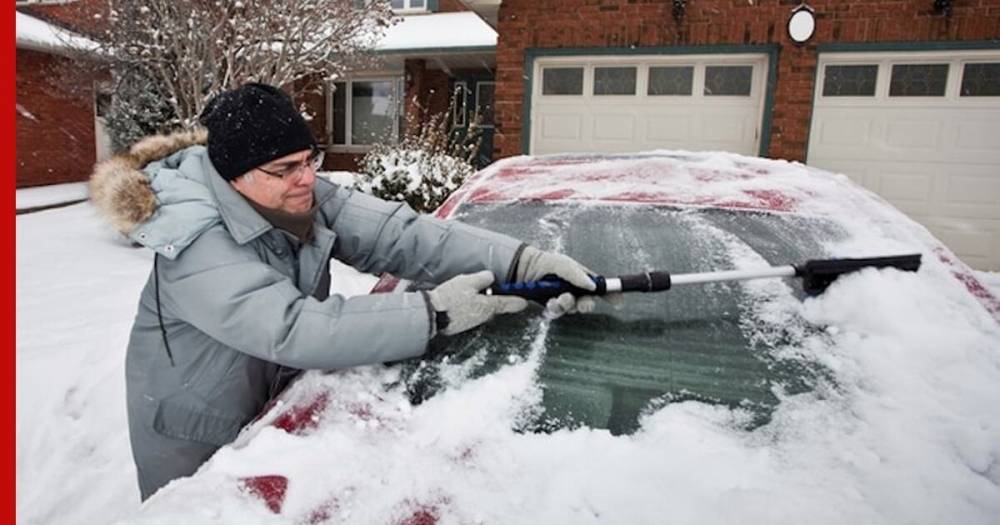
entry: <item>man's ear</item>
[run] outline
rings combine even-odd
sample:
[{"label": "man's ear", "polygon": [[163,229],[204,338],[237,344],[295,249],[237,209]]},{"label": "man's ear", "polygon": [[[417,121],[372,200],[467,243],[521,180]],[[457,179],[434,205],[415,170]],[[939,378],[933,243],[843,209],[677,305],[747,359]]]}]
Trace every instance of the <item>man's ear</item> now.
[{"label": "man's ear", "polygon": [[238,192],[243,193],[246,185],[252,182],[252,176],[251,172],[248,172],[242,175],[241,175],[230,181],[230,185]]}]

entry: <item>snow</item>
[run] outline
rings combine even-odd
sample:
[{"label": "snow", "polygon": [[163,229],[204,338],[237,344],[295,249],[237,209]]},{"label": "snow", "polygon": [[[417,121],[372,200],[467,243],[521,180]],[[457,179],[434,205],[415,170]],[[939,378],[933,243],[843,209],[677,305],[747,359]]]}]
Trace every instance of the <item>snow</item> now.
[{"label": "snow", "polygon": [[[541,396],[534,378],[540,365],[549,321],[525,337],[533,341],[532,353],[487,376],[468,380],[456,366],[447,390],[418,406],[410,406],[397,384],[398,369],[382,365],[306,375],[283,403],[296,404],[321,391],[331,396],[313,431],[293,435],[270,425],[274,412],[218,452],[195,476],[173,482],[139,508],[125,427],[123,353],[139,293],[151,265],[150,253],[129,246],[98,220],[88,203],[17,217],[17,512],[21,523],[307,523],[324,513],[332,523],[417,523],[414,517],[435,516],[438,523],[941,523],[992,524],[1000,511],[1000,326],[951,274],[952,266],[928,256],[919,273],[866,270],[838,279],[823,295],[799,302],[781,280],[747,282],[744,287],[762,302],[758,317],[776,325],[797,317],[813,328],[792,352],[827,366],[835,380],[804,394],[783,394],[771,422],[750,432],[743,429],[744,412],[694,401],[669,404],[647,415],[636,435],[615,437],[602,430],[563,430],[550,434],[523,434],[511,430]],[[839,216],[851,237],[832,252],[865,255],[921,246],[925,234],[901,226],[895,213],[855,216],[862,204],[847,200]],[[273,514],[261,501],[239,488],[239,477],[279,474],[291,480],[281,514]],[[791,193],[827,188],[823,179],[788,180],[778,177],[771,182]],[[724,239],[740,268],[761,264],[761,257]],[[372,277],[337,273],[333,282],[360,291],[371,285]],[[731,165],[732,157],[708,155],[705,165]],[[837,198],[810,210],[833,214]],[[978,273],[995,287],[998,274]]]},{"label": "snow", "polygon": [[316,175],[323,177],[332,182],[347,187],[352,187],[355,181],[357,175],[355,173],[347,171],[323,171],[325,172],[320,172]]},{"label": "snow", "polygon": [[16,209],[21,211],[25,209],[71,202],[88,198],[88,187],[86,182],[77,182],[18,189],[16,193]]},{"label": "snow", "polygon": [[87,38],[29,15],[16,11],[16,46],[45,51],[92,50],[97,47],[97,43]]},{"label": "snow", "polygon": [[978,280],[991,290],[994,296],[1000,297],[1000,272],[978,271],[975,273]]},{"label": "snow", "polygon": [[414,15],[401,17],[401,21],[387,28],[385,34],[376,46],[376,50],[389,52],[407,50],[496,46],[498,33],[473,11]]}]

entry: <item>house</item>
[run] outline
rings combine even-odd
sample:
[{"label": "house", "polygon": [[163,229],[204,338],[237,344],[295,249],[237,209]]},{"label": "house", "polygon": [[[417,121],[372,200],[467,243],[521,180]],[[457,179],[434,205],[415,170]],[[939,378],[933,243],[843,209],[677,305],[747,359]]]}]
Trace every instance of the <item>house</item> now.
[{"label": "house", "polygon": [[[349,77],[338,80],[328,89],[319,121],[328,145],[327,167],[338,169],[355,169],[359,160],[379,137],[398,137],[405,133],[407,122],[403,115],[424,115],[448,111],[452,97],[455,101],[450,119],[455,128],[466,129],[476,114],[480,116],[480,126],[484,133],[480,149],[481,165],[488,164],[493,157],[493,101],[495,82],[497,31],[487,22],[490,11],[487,4],[498,6],[499,1],[477,3],[454,0],[395,0],[390,3],[400,20],[387,29],[376,49],[381,65],[376,71],[354,71]],[[470,4],[484,7],[482,14],[472,11]]]},{"label": "house", "polygon": [[93,76],[81,76],[86,82],[69,85],[62,76],[63,69],[87,70],[81,58],[86,50],[94,47],[94,41],[56,25],[22,12],[16,12],[16,139],[17,149],[16,188],[87,180],[93,163],[110,152],[109,140],[98,112],[97,89],[100,74],[95,72]]},{"label": "house", "polygon": [[[381,50],[392,65],[381,72],[361,72],[342,82],[325,106],[334,117],[333,163],[348,169],[366,146],[338,130],[354,129],[371,117],[361,110],[369,90],[380,90],[388,100],[392,78],[408,100],[415,96],[433,99],[435,108],[448,104],[444,89],[466,103],[453,119],[459,127],[478,109],[492,127],[486,151],[495,159],[516,155],[578,152],[630,152],[654,149],[720,150],[793,160],[843,173],[880,195],[924,225],[975,268],[1000,270],[1000,0],[810,0],[481,0],[425,2],[395,2],[407,8],[402,25],[391,27]],[[475,42],[461,41],[456,22],[471,11],[490,23]],[[423,44],[394,45],[398,35],[418,26],[436,28]],[[491,45],[490,29],[496,29],[496,45]],[[384,73],[382,84],[370,83]]]},{"label": "house", "polygon": [[462,129],[478,114],[485,128],[482,162],[516,155],[575,152],[630,152],[654,149],[722,150],[797,161],[847,174],[920,222],[975,268],[1000,270],[1000,0],[390,0],[401,21],[389,28],[377,49],[382,65],[335,80],[322,94],[303,97],[313,115],[313,130],[327,149],[327,169],[353,169],[377,137],[401,137],[407,125],[405,116],[447,110],[452,99],[458,102],[449,119]]}]

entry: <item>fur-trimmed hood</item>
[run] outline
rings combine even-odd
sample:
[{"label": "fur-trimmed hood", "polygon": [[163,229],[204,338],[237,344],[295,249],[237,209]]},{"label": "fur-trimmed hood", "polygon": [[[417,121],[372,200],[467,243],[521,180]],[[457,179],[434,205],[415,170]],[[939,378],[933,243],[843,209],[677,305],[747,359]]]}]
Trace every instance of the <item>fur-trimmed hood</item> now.
[{"label": "fur-trimmed hood", "polygon": [[127,153],[120,154],[98,163],[95,167],[89,183],[90,199],[105,218],[119,231],[125,235],[129,234],[141,223],[149,219],[158,207],[156,197],[151,187],[151,177],[141,170],[150,163],[164,158],[193,145],[202,145],[206,143],[207,131],[199,129],[192,131],[146,137],[132,146]]},{"label": "fur-trimmed hood", "polygon": [[100,213],[121,233],[169,258],[174,258],[202,232],[221,221],[219,206],[210,187],[209,178],[217,176],[204,147],[208,133],[202,129],[148,137],[133,145],[128,152],[98,163],[90,179],[90,198]]}]

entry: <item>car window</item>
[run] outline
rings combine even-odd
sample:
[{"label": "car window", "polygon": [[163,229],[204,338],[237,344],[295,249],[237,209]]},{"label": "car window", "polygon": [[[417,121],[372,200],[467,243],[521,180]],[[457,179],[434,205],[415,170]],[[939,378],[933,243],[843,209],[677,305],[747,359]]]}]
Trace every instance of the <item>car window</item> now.
[{"label": "car window", "polygon": [[[618,311],[602,303],[594,313],[568,316],[547,323],[536,308],[520,315],[504,316],[481,328],[441,341],[420,359],[405,363],[403,376],[413,402],[421,402],[457,376],[479,377],[540,350],[544,356],[537,376],[544,395],[536,413],[526,416],[523,429],[545,431],[582,425],[610,430],[614,435],[635,432],[642,414],[666,403],[691,399],[747,409],[749,429],[765,423],[778,402],[776,388],[791,393],[806,391],[823,370],[817,364],[793,357],[796,342],[817,329],[796,316],[774,316],[774,308],[763,304],[775,299],[748,292],[747,286],[735,283],[680,286],[662,293],[629,294],[626,306]],[[656,270],[684,273],[734,269],[734,258],[754,252],[771,264],[793,264],[824,255],[824,244],[845,236],[833,223],[787,215],[716,210],[681,210],[666,207],[533,202],[466,206],[457,211],[458,220],[515,236],[540,248],[568,253],[596,272],[609,276]],[[788,282],[784,300],[803,295],[798,283]]]}]

